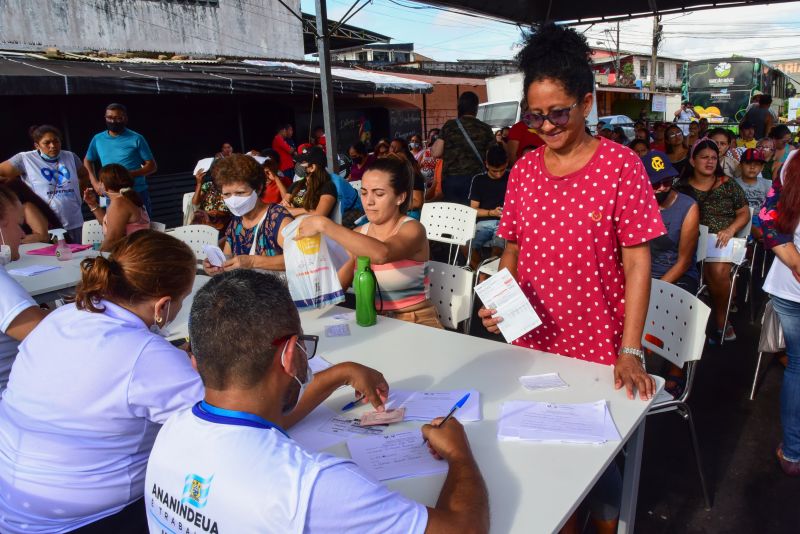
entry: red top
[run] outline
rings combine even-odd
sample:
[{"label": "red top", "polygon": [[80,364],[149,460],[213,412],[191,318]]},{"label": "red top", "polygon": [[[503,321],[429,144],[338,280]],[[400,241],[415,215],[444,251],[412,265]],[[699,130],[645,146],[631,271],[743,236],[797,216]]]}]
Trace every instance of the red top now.
[{"label": "red top", "polygon": [[509,133],[508,139],[517,141],[519,142],[516,157],[517,159],[521,158],[524,149],[529,146],[539,147],[544,144],[543,140],[535,132],[535,130],[529,128],[524,122],[520,121],[513,125]]},{"label": "red top", "polygon": [[623,327],[625,282],[620,247],[638,245],[664,234],[665,230],[649,180],[639,157],[629,149],[604,138],[590,161],[580,170],[562,177],[555,177],[546,170],[543,160],[544,147],[528,154],[511,170],[498,236],[517,242],[519,249],[517,279],[523,291],[544,323],[515,341],[516,345],[605,364],[614,364],[620,347]]},{"label": "red top", "polygon": [[291,154],[292,150],[291,146],[288,143],[280,134],[276,134],[272,143],[272,149],[278,152],[280,159],[280,170],[294,169],[294,161]]},{"label": "red top", "polygon": [[[273,203],[277,204],[281,202],[282,198],[278,187],[274,181],[267,181],[266,186],[260,198],[264,203]],[[290,178],[281,175],[280,180],[287,189],[291,186],[292,182]]]}]

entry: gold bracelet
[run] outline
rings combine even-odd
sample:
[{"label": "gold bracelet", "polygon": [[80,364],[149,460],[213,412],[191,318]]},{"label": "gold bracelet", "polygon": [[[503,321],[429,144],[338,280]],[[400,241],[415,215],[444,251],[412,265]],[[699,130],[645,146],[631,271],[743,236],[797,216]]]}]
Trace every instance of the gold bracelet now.
[{"label": "gold bracelet", "polygon": [[90,212],[94,212],[96,210],[100,208],[99,204],[98,206],[93,207],[95,208],[90,208]]}]

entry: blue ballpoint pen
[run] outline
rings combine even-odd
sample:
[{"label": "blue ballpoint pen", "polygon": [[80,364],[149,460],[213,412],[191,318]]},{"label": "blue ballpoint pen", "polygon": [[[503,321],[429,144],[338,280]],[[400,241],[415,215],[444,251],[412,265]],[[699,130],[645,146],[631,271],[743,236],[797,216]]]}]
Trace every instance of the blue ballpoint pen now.
[{"label": "blue ballpoint pen", "polygon": [[343,406],[342,411],[347,411],[352,409],[358,406],[365,397],[363,394],[353,401]]},{"label": "blue ballpoint pen", "polygon": [[[465,394],[452,408],[448,414],[446,415],[442,421],[437,427],[439,427],[446,423],[453,415],[456,410],[462,407],[466,402],[470,396],[470,393]],[[427,438],[423,438],[423,445],[428,442]]]}]

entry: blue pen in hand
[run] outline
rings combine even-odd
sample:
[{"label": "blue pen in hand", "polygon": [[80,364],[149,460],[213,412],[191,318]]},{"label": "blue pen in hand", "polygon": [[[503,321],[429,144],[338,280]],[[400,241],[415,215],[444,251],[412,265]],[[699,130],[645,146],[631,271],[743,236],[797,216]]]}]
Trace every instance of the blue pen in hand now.
[{"label": "blue pen in hand", "polygon": [[366,396],[363,394],[358,397],[358,398],[342,407],[341,411],[348,411],[357,407],[363,400]]},{"label": "blue pen in hand", "polygon": [[[470,393],[465,394],[452,408],[448,414],[447,414],[439,425],[437,425],[437,428],[441,426],[447,422],[453,415],[457,409],[462,408],[470,396]],[[423,445],[427,443],[427,438],[423,438]]]}]

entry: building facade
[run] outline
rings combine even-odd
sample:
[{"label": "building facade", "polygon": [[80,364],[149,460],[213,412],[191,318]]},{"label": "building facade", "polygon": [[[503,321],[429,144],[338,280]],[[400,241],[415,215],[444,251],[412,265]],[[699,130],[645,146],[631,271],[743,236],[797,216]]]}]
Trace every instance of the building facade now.
[{"label": "building facade", "polygon": [[[7,50],[41,50],[51,47],[70,52],[100,51],[117,52],[145,52],[199,56],[262,57],[285,59],[303,59],[303,41],[300,21],[279,2],[268,0],[52,0],[34,2],[29,0],[3,0],[0,4],[0,48]],[[285,4],[299,14],[301,0],[284,0]]]}]

